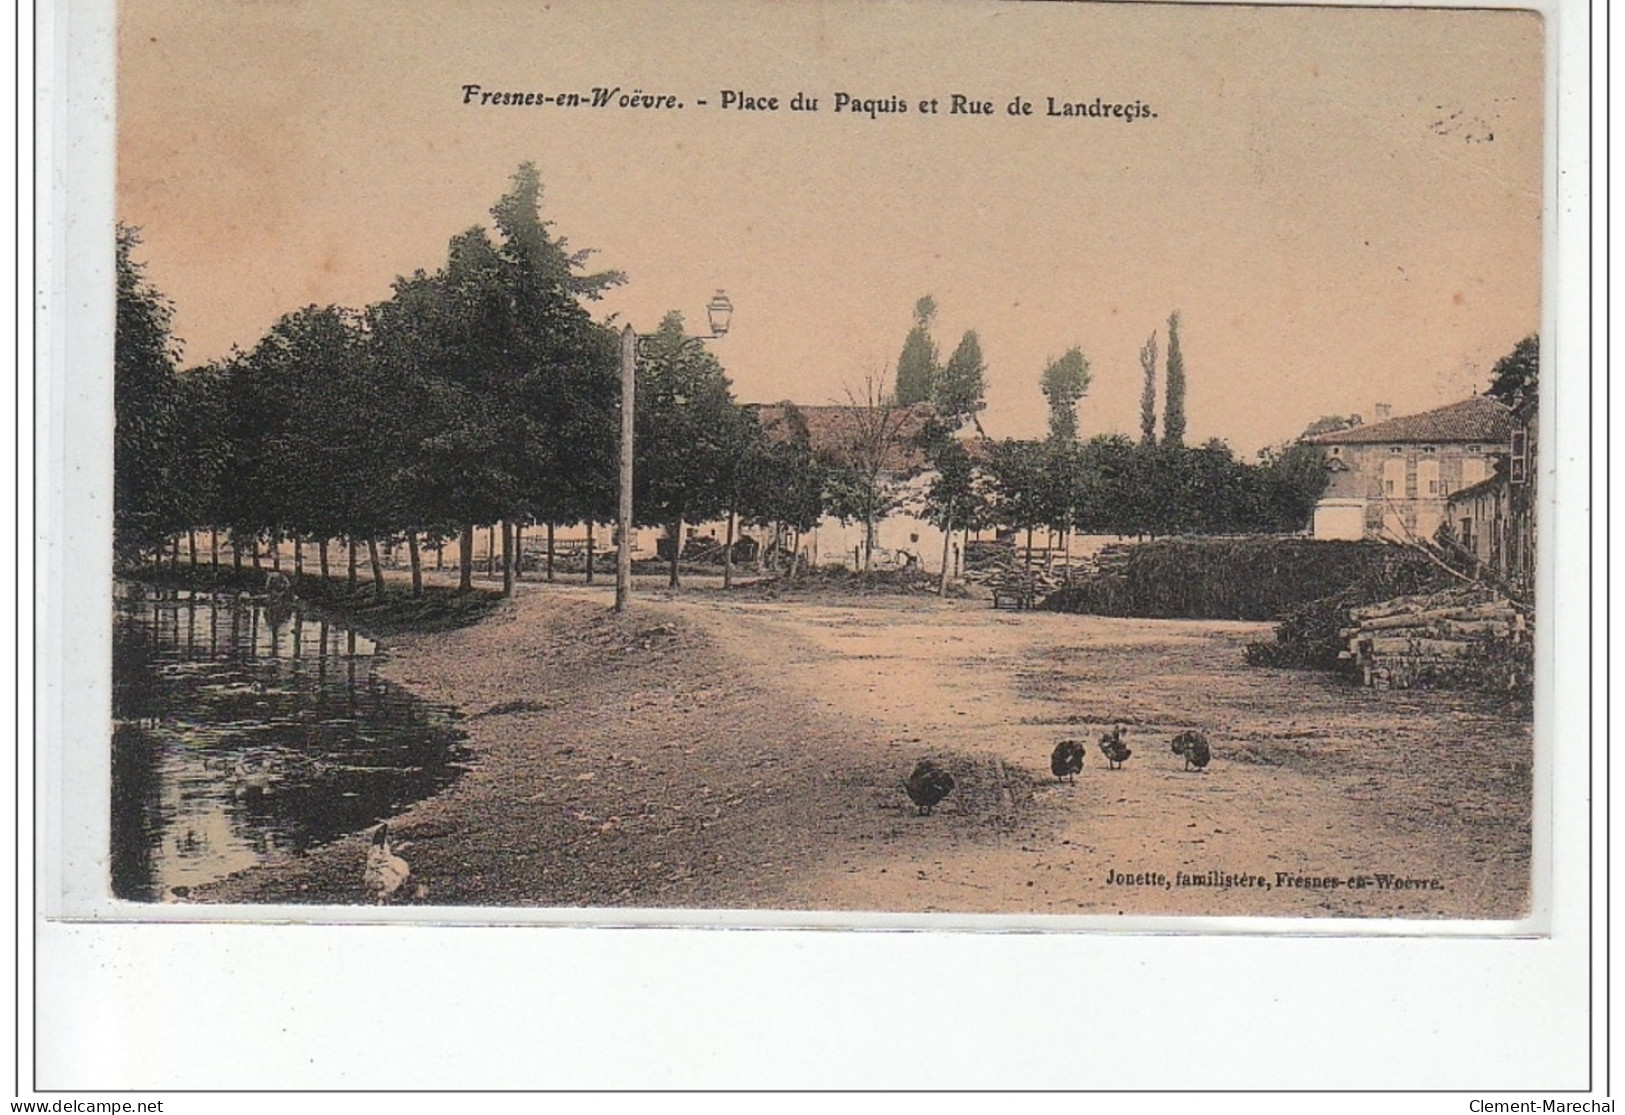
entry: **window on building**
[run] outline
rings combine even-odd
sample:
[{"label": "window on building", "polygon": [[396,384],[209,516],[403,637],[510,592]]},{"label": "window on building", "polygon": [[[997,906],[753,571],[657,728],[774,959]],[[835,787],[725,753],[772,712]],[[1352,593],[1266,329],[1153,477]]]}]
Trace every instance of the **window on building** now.
[{"label": "window on building", "polygon": [[1436,459],[1429,459],[1418,462],[1417,468],[1417,495],[1426,498],[1439,498],[1441,485],[1440,480],[1440,462]]},{"label": "window on building", "polygon": [[1510,483],[1517,485],[1525,483],[1527,478],[1526,436],[1523,430],[1514,430],[1511,435],[1510,471],[1509,475]]},{"label": "window on building", "polygon": [[1383,492],[1385,496],[1397,498],[1405,495],[1406,471],[1406,463],[1403,458],[1391,457],[1384,461],[1383,472]]}]

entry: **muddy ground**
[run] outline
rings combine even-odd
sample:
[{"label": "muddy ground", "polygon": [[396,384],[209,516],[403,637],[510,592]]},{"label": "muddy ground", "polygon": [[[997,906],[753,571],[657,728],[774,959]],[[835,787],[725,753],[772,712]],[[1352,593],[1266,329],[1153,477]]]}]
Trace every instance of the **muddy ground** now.
[{"label": "muddy ground", "polygon": [[[1270,634],[1267,624],[1133,620],[992,610],[985,601],[826,594],[782,599],[750,590],[640,593],[628,615],[612,614],[606,587],[525,584],[495,614],[470,629],[389,639],[384,675],[426,698],[462,708],[474,768],[446,793],[406,809],[390,826],[427,904],[1075,914],[1169,914],[1511,918],[1526,912],[1530,865],[1531,731],[1528,723],[1475,693],[1365,691],[1323,674],[1246,667],[1241,648]],[[206,901],[361,903],[364,834],[226,880],[195,896]],[[931,816],[917,816],[900,782],[924,755],[948,767],[959,785]],[[1215,754],[1207,773],[1186,772],[1168,740],[1192,726],[1206,732]],[[1050,776],[1049,752],[1065,737],[1086,743],[1086,765],[1074,784]],[[1124,723],[1133,758],[1111,771],[1096,744],[1112,723]]]}]

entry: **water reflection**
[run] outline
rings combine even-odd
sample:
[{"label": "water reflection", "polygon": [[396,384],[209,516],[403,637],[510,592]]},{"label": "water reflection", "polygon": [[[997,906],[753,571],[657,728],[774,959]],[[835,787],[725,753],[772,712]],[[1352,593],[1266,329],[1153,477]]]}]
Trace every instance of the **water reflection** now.
[{"label": "water reflection", "polygon": [[284,854],[295,853],[365,827],[443,788],[461,773],[463,754],[451,710],[429,705],[374,676],[374,643],[355,632],[288,607],[267,608],[262,602],[121,584],[115,590],[113,655],[112,890],[121,898],[153,900]]}]

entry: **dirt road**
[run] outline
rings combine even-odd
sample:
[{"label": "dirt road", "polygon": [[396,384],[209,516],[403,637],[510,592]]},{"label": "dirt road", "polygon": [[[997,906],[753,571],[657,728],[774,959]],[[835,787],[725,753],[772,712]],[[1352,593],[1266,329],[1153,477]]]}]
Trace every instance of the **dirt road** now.
[{"label": "dirt road", "polygon": [[[408,809],[393,826],[430,903],[1035,913],[1516,917],[1529,901],[1530,727],[1472,694],[1373,692],[1324,675],[1244,666],[1242,646],[1269,633],[1266,624],[1128,620],[991,610],[986,603],[911,597],[771,599],[747,591],[641,595],[632,614],[613,616],[604,589],[526,585],[494,617],[461,632],[400,638],[389,646],[388,675],[424,696],[463,707],[476,766],[450,792]],[[357,902],[362,843],[353,838],[289,863],[258,868],[198,896],[207,900]],[[948,766],[959,786],[932,816],[916,817],[900,782],[922,755]],[[1189,726],[1206,732],[1215,754],[1207,773],[1185,772],[1168,740]],[[1086,744],[1086,766],[1073,784],[1049,774],[1049,751],[1064,737]],[[1096,742],[1116,722],[1134,753],[1122,770],[1108,770]]]}]

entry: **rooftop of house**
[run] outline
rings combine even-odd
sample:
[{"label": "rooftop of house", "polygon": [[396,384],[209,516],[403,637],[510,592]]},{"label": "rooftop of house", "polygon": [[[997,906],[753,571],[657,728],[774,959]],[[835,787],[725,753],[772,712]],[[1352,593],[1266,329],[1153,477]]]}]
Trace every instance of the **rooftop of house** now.
[{"label": "rooftop of house", "polygon": [[1402,416],[1306,438],[1307,443],[1319,445],[1465,442],[1500,444],[1509,440],[1513,424],[1510,410],[1490,395],[1478,395],[1465,400],[1413,415]]},{"label": "rooftop of house", "polygon": [[903,473],[925,467],[925,455],[917,444],[920,431],[937,412],[931,405],[923,403],[902,407],[870,407],[855,405],[810,406],[784,401],[770,404],[749,404],[763,429],[772,437],[794,437],[798,425],[804,424],[812,451],[850,465],[866,459],[873,446],[881,453],[880,467],[886,472]]}]

